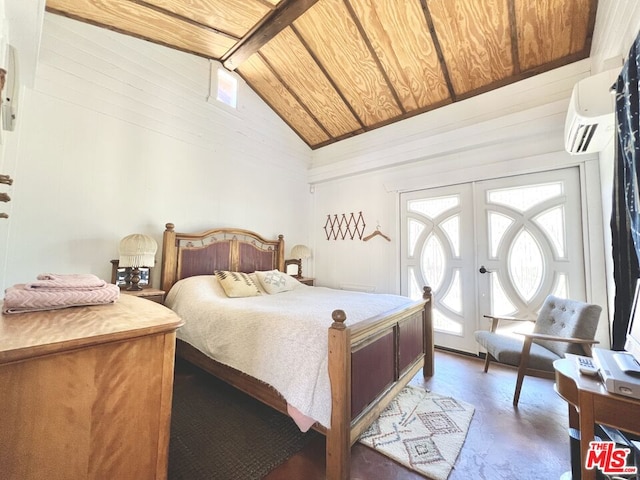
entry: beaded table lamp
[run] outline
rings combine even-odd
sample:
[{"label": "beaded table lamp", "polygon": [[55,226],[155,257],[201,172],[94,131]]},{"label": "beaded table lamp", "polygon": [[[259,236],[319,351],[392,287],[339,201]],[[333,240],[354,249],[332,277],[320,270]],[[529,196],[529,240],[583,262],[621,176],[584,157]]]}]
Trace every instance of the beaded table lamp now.
[{"label": "beaded table lamp", "polygon": [[119,267],[131,268],[131,278],[130,285],[126,290],[135,291],[143,290],[139,284],[140,278],[140,267],[153,267],[155,264],[155,255],[157,251],[157,243],[151,236],[140,234],[133,234],[127,236],[122,239],[119,245]]}]

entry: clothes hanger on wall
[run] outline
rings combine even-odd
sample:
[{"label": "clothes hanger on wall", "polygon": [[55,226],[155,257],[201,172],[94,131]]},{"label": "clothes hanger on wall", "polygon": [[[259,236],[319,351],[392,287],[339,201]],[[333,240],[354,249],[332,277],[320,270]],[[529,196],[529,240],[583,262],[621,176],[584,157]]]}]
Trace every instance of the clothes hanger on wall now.
[{"label": "clothes hanger on wall", "polygon": [[391,238],[380,231],[380,227],[379,223],[376,227],[376,230],[367,236],[363,238],[363,241],[367,241],[371,239],[376,236],[380,236],[387,240],[387,241],[391,241]]}]

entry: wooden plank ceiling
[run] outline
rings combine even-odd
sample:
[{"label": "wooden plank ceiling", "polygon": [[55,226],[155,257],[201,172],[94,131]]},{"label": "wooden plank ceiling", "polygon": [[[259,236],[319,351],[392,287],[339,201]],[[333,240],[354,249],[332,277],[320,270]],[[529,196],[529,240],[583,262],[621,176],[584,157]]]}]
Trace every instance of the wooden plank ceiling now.
[{"label": "wooden plank ceiling", "polygon": [[221,62],[227,69],[236,71],[311,148],[317,148],[438,107],[468,98],[589,56],[598,0],[47,0],[46,10]]}]

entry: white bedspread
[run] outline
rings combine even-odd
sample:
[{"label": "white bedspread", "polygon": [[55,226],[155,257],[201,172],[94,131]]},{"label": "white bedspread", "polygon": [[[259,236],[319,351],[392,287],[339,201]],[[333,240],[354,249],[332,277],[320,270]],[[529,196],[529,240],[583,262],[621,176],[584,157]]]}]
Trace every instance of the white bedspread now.
[{"label": "white bedspread", "polygon": [[289,404],[326,427],[330,428],[331,408],[331,396],[328,372],[328,329],[332,323],[331,312],[337,308],[346,311],[347,326],[412,302],[409,298],[395,295],[364,293],[298,285],[293,290],[276,294],[242,298],[227,298],[215,276],[197,276],[178,281],[168,294],[165,304],[179,315],[186,323],[177,331],[177,336],[219,362],[246,373],[274,387]]}]

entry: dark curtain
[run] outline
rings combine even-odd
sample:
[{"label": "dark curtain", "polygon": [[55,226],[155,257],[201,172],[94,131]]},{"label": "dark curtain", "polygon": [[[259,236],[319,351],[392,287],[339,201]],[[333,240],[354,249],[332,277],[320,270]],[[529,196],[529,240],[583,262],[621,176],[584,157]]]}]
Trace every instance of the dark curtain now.
[{"label": "dark curtain", "polygon": [[612,236],[612,249],[614,273],[614,278],[616,289],[614,304],[614,311],[611,336],[613,350],[623,350],[636,279],[639,273],[637,257],[631,234],[629,219],[626,210],[623,176],[620,172],[620,157],[618,154],[614,172],[613,201],[611,224]]},{"label": "dark curtain", "polygon": [[616,288],[614,317],[612,328],[612,349],[617,350],[623,349],[636,280],[638,276],[638,258],[640,254],[640,220],[639,183],[640,173],[638,169],[640,158],[640,92],[638,88],[640,75],[640,34],[632,46],[627,60],[616,83],[616,113],[618,130],[617,134],[612,216],[611,220],[614,268],[614,277]]}]

